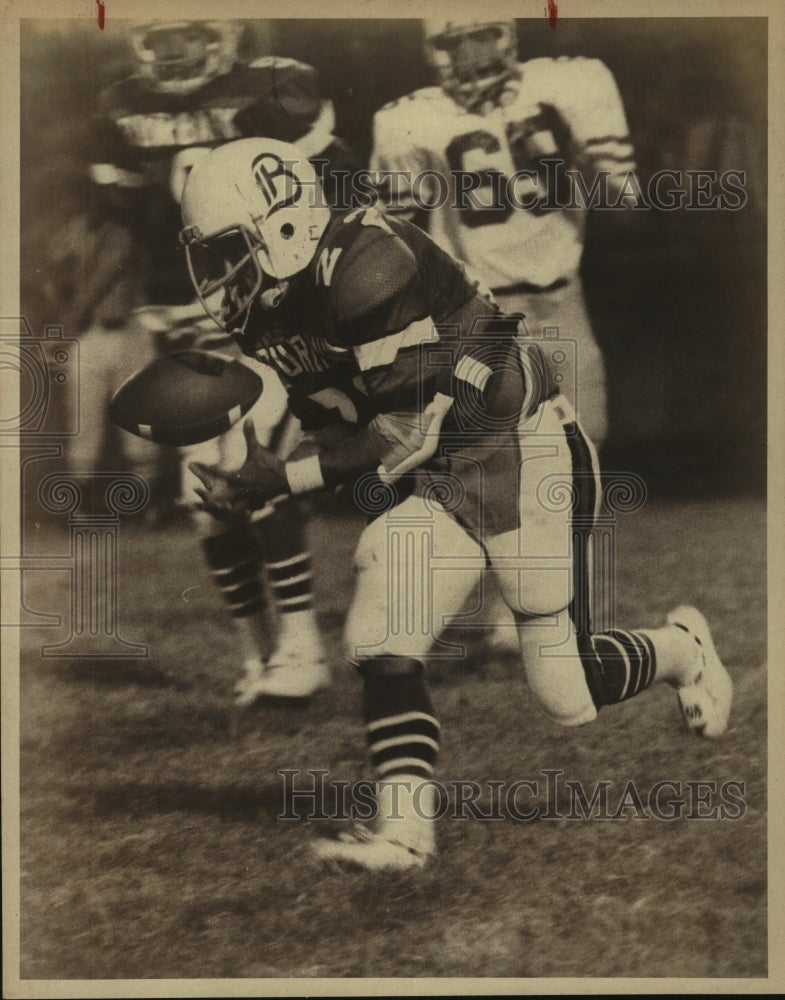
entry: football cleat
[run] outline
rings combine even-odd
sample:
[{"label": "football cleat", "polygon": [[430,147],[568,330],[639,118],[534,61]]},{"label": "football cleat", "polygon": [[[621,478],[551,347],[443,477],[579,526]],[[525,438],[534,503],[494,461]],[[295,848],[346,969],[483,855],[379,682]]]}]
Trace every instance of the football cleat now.
[{"label": "football cleat", "polygon": [[432,856],[432,852],[421,851],[376,833],[363,826],[356,826],[349,832],[342,832],[336,840],[321,838],[314,842],[312,849],[314,857],[321,862],[337,862],[371,871],[417,869],[423,868]]},{"label": "football cleat", "polygon": [[688,606],[680,606],[667,615],[667,623],[683,630],[694,639],[698,647],[695,664],[687,681],[677,686],[677,693],[683,717],[688,728],[704,738],[713,739],[722,735],[727,727],[733,695],[733,686],[730,676],[717,655],[706,620],[696,608]]},{"label": "football cleat", "polygon": [[322,654],[309,650],[302,650],[287,646],[277,649],[265,664],[256,658],[246,661],[244,675],[235,687],[236,704],[241,707],[250,705],[260,698],[306,699],[322,688],[329,686],[331,680],[329,668]]},{"label": "football cleat", "polygon": [[314,843],[312,849],[316,859],[325,862],[337,862],[373,871],[380,870],[423,868],[436,853],[434,820],[436,800],[436,790],[432,783],[413,776],[401,776],[380,781],[377,787],[377,815],[375,829],[358,824],[343,832],[335,840],[321,839]]}]

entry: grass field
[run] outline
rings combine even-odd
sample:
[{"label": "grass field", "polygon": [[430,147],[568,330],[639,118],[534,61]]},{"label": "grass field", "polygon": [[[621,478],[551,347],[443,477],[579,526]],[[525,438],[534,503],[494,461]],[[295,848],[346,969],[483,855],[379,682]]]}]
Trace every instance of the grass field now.
[{"label": "grass field", "polygon": [[[319,608],[336,683],[304,710],[235,709],[230,696],[238,668],[232,633],[187,531],[147,532],[130,517],[121,525],[120,628],[125,639],[149,644],[149,658],[112,664],[41,659],[40,646],[64,638],[58,628],[24,630],[21,675],[21,972],[23,979],[249,977],[757,977],[766,975],[766,550],[764,505],[756,500],[719,500],[688,504],[659,501],[618,522],[618,622],[628,626],[658,625],[672,605],[687,600],[703,608],[737,688],[727,738],[714,743],[693,738],[682,728],[673,691],[662,688],[603,712],[596,724],[579,730],[562,730],[545,720],[527,693],[514,657],[476,644],[467,660],[442,663],[432,673],[434,701],[444,727],[440,779],[544,781],[544,770],[562,770],[562,781],[611,782],[611,803],[631,780],[641,794],[668,778],[688,797],[688,782],[743,782],[743,807],[723,819],[688,818],[711,808],[689,803],[681,819],[636,818],[632,807],[617,820],[441,821],[439,860],[423,873],[384,876],[319,870],[308,857],[308,840],[328,830],[323,822],[277,820],[285,805],[279,768],[329,768],[330,779],[353,781],[366,775],[358,680],[340,658],[340,632],[351,589],[350,551],[359,525],[328,508],[312,521]],[[67,613],[64,573],[26,573],[26,607]],[[57,526],[43,529],[49,552],[66,551],[67,533]],[[569,813],[568,788],[561,784],[556,812]]]}]

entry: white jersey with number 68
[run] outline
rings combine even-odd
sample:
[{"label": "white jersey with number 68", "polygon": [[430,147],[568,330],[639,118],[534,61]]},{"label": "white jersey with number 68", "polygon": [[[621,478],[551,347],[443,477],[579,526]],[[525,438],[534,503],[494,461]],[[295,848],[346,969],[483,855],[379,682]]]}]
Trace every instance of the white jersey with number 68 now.
[{"label": "white jersey with number 68", "polygon": [[521,79],[511,81],[499,104],[478,115],[458,105],[438,87],[423,88],[383,107],[375,116],[371,170],[403,172],[381,188],[388,210],[410,214],[418,207],[428,208],[428,232],[447,252],[475,266],[495,292],[525,283],[543,288],[576,272],[581,259],[586,209],[570,206],[571,190],[562,188],[565,168],[579,173],[588,192],[599,171],[604,172],[609,198],[614,201],[635,166],[623,106],[613,76],[603,63],[592,58],[535,59],[519,65]]}]

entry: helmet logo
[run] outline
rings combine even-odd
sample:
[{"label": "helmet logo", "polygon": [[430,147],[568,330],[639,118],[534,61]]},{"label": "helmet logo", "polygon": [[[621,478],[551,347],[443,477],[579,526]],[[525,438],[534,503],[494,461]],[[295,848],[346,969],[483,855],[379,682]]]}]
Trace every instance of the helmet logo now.
[{"label": "helmet logo", "polygon": [[282,209],[293,205],[300,200],[302,192],[302,183],[289,168],[294,161],[287,163],[274,153],[262,153],[253,160],[252,167],[254,179],[269,207],[267,217]]}]

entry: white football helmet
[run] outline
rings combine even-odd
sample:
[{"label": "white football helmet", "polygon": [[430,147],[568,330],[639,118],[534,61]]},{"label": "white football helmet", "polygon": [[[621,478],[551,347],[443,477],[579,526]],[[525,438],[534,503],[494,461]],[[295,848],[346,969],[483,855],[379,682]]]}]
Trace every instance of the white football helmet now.
[{"label": "white football helmet", "polygon": [[[191,280],[205,309],[221,327],[231,332],[243,325],[254,301],[266,308],[277,308],[288,289],[288,279],[308,266],[332,215],[323,198],[317,173],[301,151],[288,143],[262,138],[250,138],[228,143],[211,151],[194,166],[186,182],[181,203],[183,226],[181,241],[185,248]],[[216,309],[214,296],[223,289],[223,302]]]},{"label": "white football helmet", "polygon": [[152,89],[162,93],[185,95],[197,91],[213,78],[227,74],[237,59],[242,26],[239,21],[227,20],[223,21],[162,21],[138,23],[132,26],[130,36],[131,49],[138,66],[138,71]]},{"label": "white football helmet", "polygon": [[487,101],[496,102],[510,78],[518,77],[516,24],[512,21],[425,20],[425,52],[428,63],[436,71],[438,83],[447,94],[460,105],[474,112]]}]

